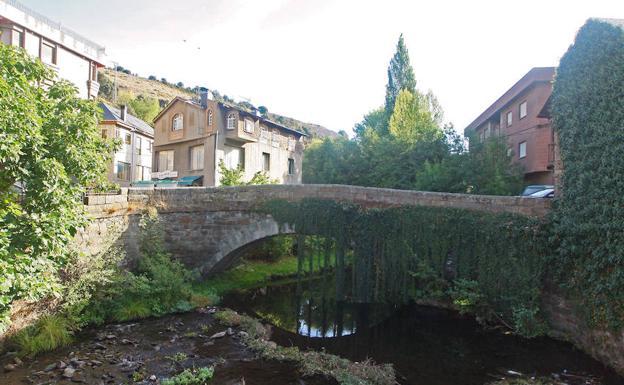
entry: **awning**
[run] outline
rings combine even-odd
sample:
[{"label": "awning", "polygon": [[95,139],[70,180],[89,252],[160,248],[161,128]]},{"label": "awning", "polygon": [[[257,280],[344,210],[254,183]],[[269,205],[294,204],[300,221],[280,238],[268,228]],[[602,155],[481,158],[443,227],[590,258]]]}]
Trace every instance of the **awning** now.
[{"label": "awning", "polygon": [[178,179],[178,186],[188,186],[199,185],[203,176],[186,176]]}]

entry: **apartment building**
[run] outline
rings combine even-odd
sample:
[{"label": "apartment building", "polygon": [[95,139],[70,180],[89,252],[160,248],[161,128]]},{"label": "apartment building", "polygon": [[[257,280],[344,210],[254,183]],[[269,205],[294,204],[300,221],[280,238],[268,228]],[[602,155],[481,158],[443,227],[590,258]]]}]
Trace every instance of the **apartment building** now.
[{"label": "apartment building", "polygon": [[271,178],[285,184],[294,184],[301,183],[303,140],[305,134],[263,117],[256,111],[248,111],[236,105],[213,100],[209,92],[203,92],[199,102],[178,98],[171,101],[155,119],[154,142],[153,179],[171,179],[204,186],[219,186],[220,174],[218,165],[222,161],[229,168],[243,167],[245,180],[251,179],[256,172],[264,172]]},{"label": "apartment building", "polygon": [[483,141],[492,136],[502,135],[507,138],[508,150],[513,156],[513,162],[523,166],[524,172],[524,179],[526,184],[554,184],[555,144],[555,135],[547,111],[548,103],[552,90],[553,80],[555,73],[555,67],[537,67],[532,69],[464,129],[464,135],[472,141],[476,140]]},{"label": "apartment building", "polygon": [[99,87],[97,80],[98,69],[104,66],[105,49],[101,46],[34,11],[13,0],[0,0],[0,42],[6,44],[24,48],[29,54],[39,59],[51,68],[55,70],[59,78],[68,80],[78,88],[79,96],[85,99],[94,98],[98,95]]},{"label": "apartment building", "polygon": [[108,171],[108,180],[123,187],[128,187],[134,182],[151,180],[152,158],[152,151],[154,136],[154,129],[144,121],[128,113],[126,106],[116,108],[104,103],[98,104],[103,112],[103,116],[99,123],[103,138],[118,138],[121,142],[121,146],[113,156]]}]

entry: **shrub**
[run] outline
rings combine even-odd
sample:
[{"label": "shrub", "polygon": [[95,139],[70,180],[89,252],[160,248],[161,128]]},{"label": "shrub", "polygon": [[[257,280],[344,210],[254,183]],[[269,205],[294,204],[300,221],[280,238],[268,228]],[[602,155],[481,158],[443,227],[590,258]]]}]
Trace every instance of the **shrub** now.
[{"label": "shrub", "polygon": [[202,367],[197,369],[186,369],[181,373],[169,379],[162,380],[162,385],[203,385],[208,383],[212,378],[214,374],[214,367]]}]

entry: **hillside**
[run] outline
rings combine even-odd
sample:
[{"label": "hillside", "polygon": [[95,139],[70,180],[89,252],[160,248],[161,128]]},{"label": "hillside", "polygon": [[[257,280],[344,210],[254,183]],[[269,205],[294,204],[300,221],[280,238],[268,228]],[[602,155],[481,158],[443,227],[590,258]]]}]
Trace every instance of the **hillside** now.
[{"label": "hillside", "polygon": [[[101,70],[98,79],[100,83],[101,87],[100,97],[110,102],[115,76],[117,84],[118,94],[129,93],[135,96],[141,96],[157,99],[162,109],[169,101],[178,96],[185,98],[192,98],[197,96],[190,88],[179,87],[171,83],[165,83],[161,81],[147,79],[142,77],[108,68]],[[284,125],[304,132],[312,138],[337,137],[337,133],[318,124],[302,122],[294,118],[268,112],[268,118]],[[234,102],[226,96],[222,96],[216,92],[217,98],[230,102]],[[242,103],[236,103],[242,108],[249,109],[251,104],[244,102]]]}]

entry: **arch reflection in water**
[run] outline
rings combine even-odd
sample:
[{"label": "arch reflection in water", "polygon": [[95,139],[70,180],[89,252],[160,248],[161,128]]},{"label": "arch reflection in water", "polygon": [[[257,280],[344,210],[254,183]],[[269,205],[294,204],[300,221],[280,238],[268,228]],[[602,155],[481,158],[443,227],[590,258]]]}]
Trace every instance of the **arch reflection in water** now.
[{"label": "arch reflection in water", "polygon": [[308,280],[297,282],[295,296],[291,285],[272,286],[244,293],[232,294],[225,299],[226,303],[232,304],[239,309],[243,308],[248,312],[264,319],[279,328],[304,336],[314,338],[326,338],[350,335],[380,323],[391,315],[395,310],[395,306],[383,304],[359,304],[336,300],[335,280],[330,276],[322,278]]}]

